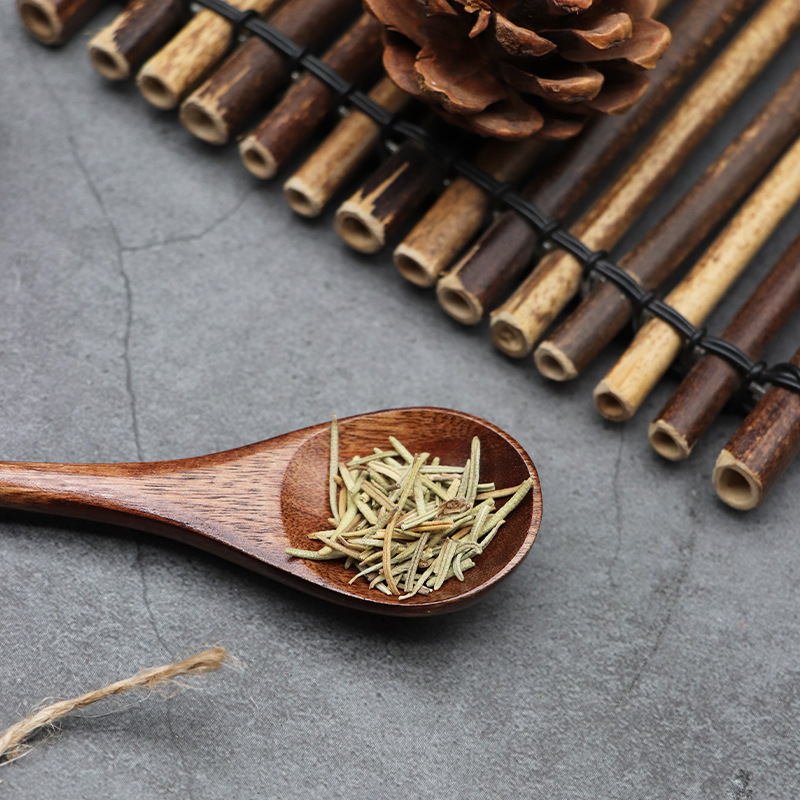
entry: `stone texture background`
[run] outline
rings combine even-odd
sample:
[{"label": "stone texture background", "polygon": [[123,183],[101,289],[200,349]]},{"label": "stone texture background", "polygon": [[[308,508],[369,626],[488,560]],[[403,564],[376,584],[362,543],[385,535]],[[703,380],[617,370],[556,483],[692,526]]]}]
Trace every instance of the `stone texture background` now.
[{"label": "stone texture background", "polygon": [[[522,566],[480,605],[448,617],[416,621],[383,620],[330,607],[190,549],[100,525],[0,511],[0,729],[12,723],[42,698],[73,695],[210,644],[223,643],[241,662],[173,698],[126,698],[71,718],[28,757],[0,769],[0,795],[23,800],[53,796],[120,798],[364,798],[376,796],[494,798],[786,798],[800,781],[800,655],[796,464],[760,510],[743,516],[718,503],[710,483],[711,466],[739,419],[733,412],[722,417],[687,464],[663,463],[646,445],[645,428],[676,382],[671,377],[625,427],[603,422],[592,409],[591,389],[621,349],[620,342],[579,383],[548,386],[529,363],[510,362],[493,351],[485,327],[463,329],[440,312],[433,296],[403,282],[387,256],[355,256],[333,235],[330,214],[311,224],[291,215],[278,184],[260,184],[241,168],[235,148],[214,149],[192,140],[173,116],[146,106],[132,85],[111,86],[94,74],[84,52],[89,33],[111,18],[111,10],[61,50],[46,50],[23,33],[11,4],[2,7],[0,168],[0,442],[5,460],[106,461],[176,458],[230,448],[330,418],[386,407],[425,404],[461,408],[503,426],[529,450],[541,473],[545,513],[539,540]],[[796,38],[679,175],[628,239],[633,243],[685,190],[800,60]],[[793,238],[800,222],[797,210],[769,242],[715,323],[717,328]],[[796,320],[771,351],[771,361],[789,357],[800,334]]]}]

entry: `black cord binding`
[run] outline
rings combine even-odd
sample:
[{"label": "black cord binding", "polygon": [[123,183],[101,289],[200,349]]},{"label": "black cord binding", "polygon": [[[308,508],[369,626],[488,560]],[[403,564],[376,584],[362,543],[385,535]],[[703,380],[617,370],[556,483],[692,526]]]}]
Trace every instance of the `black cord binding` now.
[{"label": "black cord binding", "polygon": [[594,251],[563,227],[560,221],[548,218],[544,212],[513,189],[509,183],[499,181],[453,151],[424,128],[400,118],[377,103],[318,58],[258,17],[253,10],[242,11],[222,0],[195,0],[200,4],[232,22],[234,42],[243,28],[256,35],[280,52],[288,59],[293,69],[303,68],[332,89],[342,101],[347,101],[367,115],[383,129],[385,134],[393,134],[413,141],[422,147],[446,174],[456,173],[467,178],[490,195],[495,203],[507,206],[526,220],[538,233],[542,239],[551,241],[575,257],[583,266],[586,276],[597,276],[613,283],[642,311],[667,323],[680,333],[689,347],[721,358],[738,370],[749,388],[766,383],[800,393],[800,368],[786,361],[769,367],[763,361],[755,362],[736,346],[720,337],[709,335],[705,327],[697,328],[678,312],[640,284],[610,259],[605,251]]}]

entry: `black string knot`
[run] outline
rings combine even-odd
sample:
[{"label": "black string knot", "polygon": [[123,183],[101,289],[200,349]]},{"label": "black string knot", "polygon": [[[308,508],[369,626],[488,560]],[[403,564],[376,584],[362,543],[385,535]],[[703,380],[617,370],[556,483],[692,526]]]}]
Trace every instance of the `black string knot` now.
[{"label": "black string knot", "polygon": [[767,368],[767,364],[763,361],[759,361],[751,364],[744,377],[744,383],[747,385],[755,383],[761,383],[764,373]]},{"label": "black string knot", "polygon": [[252,8],[244,10],[235,9],[230,15],[229,18],[232,28],[230,42],[230,48],[232,49],[238,45],[240,37],[244,30],[247,22],[254,18],[258,18],[258,12]]},{"label": "black string knot", "polygon": [[698,350],[703,347],[703,341],[708,333],[707,328],[704,326],[697,328],[693,328],[690,333],[686,336],[688,348],[692,351]]},{"label": "black string knot", "polygon": [[589,257],[584,260],[583,265],[585,274],[590,275],[596,271],[596,266],[602,261],[606,260],[608,257],[607,251],[603,250],[597,250],[590,254]]}]

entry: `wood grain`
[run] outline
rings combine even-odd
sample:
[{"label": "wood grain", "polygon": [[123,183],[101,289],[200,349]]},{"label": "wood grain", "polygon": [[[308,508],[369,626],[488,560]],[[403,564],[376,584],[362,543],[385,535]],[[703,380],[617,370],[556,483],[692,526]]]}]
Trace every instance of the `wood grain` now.
[{"label": "wood grain", "polygon": [[[255,129],[244,137],[239,146],[243,162],[250,172],[263,179],[274,177],[281,168],[308,140],[328,113],[334,108],[337,98],[333,91],[313,75],[306,75],[293,85],[278,104]],[[380,24],[371,15],[363,14],[358,20],[324,55],[322,60],[347,81],[354,81],[365,76],[378,65],[382,51]]]},{"label": "wood grain", "polygon": [[[144,64],[137,76],[137,84],[142,95],[147,101],[159,108],[167,110],[177,107],[183,97],[199,83],[226,53],[231,41],[232,27],[228,20],[208,9],[199,11],[175,37]],[[253,9],[261,15],[267,14],[281,0],[231,0],[231,4],[241,10]]]},{"label": "wood grain", "polygon": [[[766,496],[800,451],[800,394],[773,386],[766,393],[720,453],[713,474],[713,480],[718,496],[731,507],[741,510],[749,510],[761,504]],[[800,368],[800,349],[791,358],[791,363]]]},{"label": "wood grain", "polygon": [[[800,139],[784,155],[696,264],[683,279],[664,300],[695,326],[701,325],[780,222],[800,198]],[[630,418],[664,374],[680,350],[682,338],[669,324],[658,319],[651,319],[638,332],[631,345],[594,390],[595,403],[602,416],[617,421]]]},{"label": "wood grain", "polygon": [[[491,197],[468,178],[456,177],[394,251],[394,261],[397,268],[406,279],[417,285],[425,287],[434,285],[442,272],[459,254],[484,224],[491,205]],[[530,138],[519,142],[492,141],[484,146],[475,158],[475,166],[502,182],[520,182],[547,146],[545,142]]]},{"label": "wood grain", "polygon": [[[698,440],[724,407],[739,386],[742,377],[735,368],[719,357],[706,355],[696,363],[650,425],[648,436],[651,444],[658,453],[672,461],[688,457]],[[800,236],[760,284],[720,335],[755,361],[760,359],[769,343],[800,305]]]},{"label": "wood grain", "polygon": [[53,46],[64,44],[76,33],[102,8],[106,5],[107,0],[17,0],[17,9],[19,18],[28,32],[41,43]]},{"label": "wood grain", "polygon": [[[523,191],[524,196],[553,218],[564,219],[605,174],[617,157],[621,155],[647,123],[658,113],[689,77],[723,35],[746,10],[754,5],[754,0],[698,0],[688,5],[672,25],[673,41],[652,74],[648,93],[625,116],[606,116],[595,121],[551,164],[534,175]],[[461,295],[463,309],[474,309],[476,314],[495,308],[508,294],[526,272],[540,244],[538,233],[512,210],[501,215],[481,236],[475,245],[448,272],[452,302],[457,302],[456,291]]]},{"label": "wood grain", "polygon": [[[315,217],[321,213],[334,195],[361,167],[377,147],[381,136],[381,127],[361,111],[353,111],[343,118],[309,158],[284,184],[284,193],[289,206],[304,217]],[[371,99],[389,111],[399,111],[407,105],[410,98],[387,78],[382,78],[368,94]]]},{"label": "wood grain", "polygon": [[427,153],[412,142],[407,142],[382,164],[353,195],[340,206],[336,213],[335,230],[345,242],[358,251],[366,253],[377,253],[408,218],[433,192],[440,179]]},{"label": "wood grain", "polygon": [[[646,289],[654,289],[669,277],[692,252],[750,191],[783,151],[800,133],[800,68],[783,85],[758,116],[709,168],[695,186],[619,265],[630,274]],[[612,282],[599,282],[574,311],[533,354],[541,374],[555,380],[568,380],[577,377],[628,323],[634,311],[633,303]]]},{"label": "wood grain", "polygon": [[336,562],[313,562],[286,556],[286,547],[308,547],[307,533],[326,527],[328,508],[329,423],[322,424],[230,451],[176,461],[124,464],[84,464],[0,463],[0,506],[77,517],[135,528],[195,546],[321,598],[358,609],[399,616],[420,616],[454,610],[468,605],[509,574],[533,545],[541,518],[541,490],[535,468],[524,450],[507,434],[484,420],[459,412],[432,408],[410,408],[367,414],[339,421],[341,458],[345,459],[369,453],[374,446],[386,446],[388,435],[395,435],[415,452],[427,451],[440,456],[444,463],[463,463],[469,456],[471,437],[481,437],[483,478],[508,487],[531,477],[535,486],[463,582],[451,581],[434,594],[402,601],[368,588],[365,582],[348,583],[353,574]]},{"label": "wood grain", "polygon": [[[223,145],[256,114],[288,77],[290,68],[286,58],[277,50],[255,35],[237,48],[211,76],[183,102],[180,112],[181,122],[190,132],[209,143]],[[358,6],[358,0],[290,0],[277,10],[269,20],[270,25],[300,45],[315,49],[330,39],[355,12]]]},{"label": "wood grain", "polygon": [[[624,235],[703,139],[708,135],[722,116],[743,93],[800,25],[800,5],[794,0],[769,0],[714,62],[613,184],[570,231],[592,249],[609,249]],[[505,303],[492,314],[492,334],[494,343],[509,356],[522,357],[528,354],[550,324],[578,291],[583,273],[582,264],[570,254],[555,250],[544,259]]]},{"label": "wood grain", "polygon": [[88,49],[91,63],[98,73],[110,80],[124,80],[129,78],[144,62],[164,45],[178,31],[185,19],[187,11],[186,3],[181,0],[132,0],[113,22],[97,33],[89,42]]}]

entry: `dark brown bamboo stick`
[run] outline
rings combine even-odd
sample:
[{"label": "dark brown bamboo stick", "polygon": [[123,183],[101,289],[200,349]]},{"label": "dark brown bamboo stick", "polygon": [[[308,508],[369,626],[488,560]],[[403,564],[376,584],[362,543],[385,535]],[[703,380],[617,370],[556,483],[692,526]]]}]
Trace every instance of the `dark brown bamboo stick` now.
[{"label": "dark brown bamboo stick", "polygon": [[[194,135],[212,144],[225,144],[262,106],[287,78],[290,67],[285,57],[274,48],[255,35],[239,46],[209,78],[183,102],[180,113],[181,123]],[[272,26],[299,44],[314,49],[330,38],[355,13],[359,0],[289,0],[268,20]]]},{"label": "dark brown bamboo stick", "polygon": [[374,253],[381,249],[414,209],[421,205],[434,190],[439,178],[427,154],[413,142],[407,142],[385,161],[355,193],[338,208],[335,220],[335,228],[340,237],[353,248],[363,253]]},{"label": "dark brown bamboo stick", "polygon": [[97,33],[90,41],[88,47],[90,61],[98,73],[110,80],[124,80],[130,77],[147,59],[161,48],[178,30],[186,17],[187,5],[183,0],[132,0],[113,22]]},{"label": "dark brown bamboo stick", "polygon": [[[759,505],[800,451],[800,395],[790,390],[772,387],[764,395],[719,455],[713,473],[713,482],[718,495],[727,504],[739,510],[749,510]],[[792,356],[791,363],[800,368],[800,349]]]},{"label": "dark brown bamboo stick", "polygon": [[[286,162],[308,139],[338,100],[332,90],[312,75],[307,75],[288,90],[284,97],[256,129],[247,135],[238,146],[245,167],[256,176],[265,179],[273,177]],[[381,37],[381,26],[373,16],[364,13],[352,27],[327,51],[322,60],[346,80],[352,81],[362,77],[378,64],[382,52]]]},{"label": "dark brown bamboo stick", "polygon": [[[233,28],[230,22],[212,10],[200,10],[177,35],[143,65],[137,76],[137,85],[143,97],[156,107],[167,110],[177,107],[183,97],[195,87],[224,56],[229,47]],[[231,4],[243,11],[253,9],[260,15],[267,15],[281,0],[230,0]]]},{"label": "dark brown bamboo stick", "polygon": [[[725,113],[764,68],[800,25],[800,4],[795,0],[769,0],[718,57],[615,182],[600,199],[571,229],[589,248],[600,249],[613,247]],[[560,312],[578,291],[583,273],[582,264],[569,253],[555,251],[544,259],[506,302],[492,313],[491,332],[494,343],[505,353],[518,357],[526,355]]]},{"label": "dark brown bamboo stick", "polygon": [[[666,297],[664,301],[695,326],[700,326],[720,301],[774,230],[800,198],[800,138],[784,154],[690,271]],[[622,421],[632,417],[675,359],[683,343],[681,335],[666,322],[654,317],[643,325],[628,348],[594,390],[594,401],[599,412],[609,420]]]},{"label": "dark brown bamboo stick", "polygon": [[[395,266],[407,280],[424,287],[433,285],[441,273],[457,256],[479,230],[489,212],[491,199],[488,194],[467,178],[456,177],[434,204],[394,251]],[[501,182],[518,181],[526,174],[542,152],[547,143],[531,138],[518,142],[494,141],[484,145],[475,160],[475,165]]]},{"label": "dark brown bamboo stick", "polygon": [[[659,454],[671,460],[679,460],[688,457],[698,440],[737,390],[742,377],[736,369],[723,359],[707,354],[695,364],[651,424],[648,433],[649,442]],[[760,359],[768,345],[800,304],[800,236],[760,284],[722,333],[722,337],[739,348],[754,361]]]},{"label": "dark brown bamboo stick", "polygon": [[[599,180],[617,157],[621,155],[651,118],[658,113],[689,77],[723,35],[746,10],[754,5],[754,0],[697,0],[688,5],[672,25],[673,41],[652,74],[649,92],[624,116],[598,118],[546,171],[536,175],[523,191],[524,195],[554,218],[564,218]],[[524,273],[539,245],[539,235],[513,211],[501,215],[487,230],[448,275],[438,296],[443,308],[456,319],[467,324],[476,324],[486,311],[496,306]]]},{"label": "dark brown bamboo stick", "polygon": [[17,8],[19,17],[26,30],[41,43],[48,45],[60,45],[68,40],[106,4],[106,0],[17,0]]},{"label": "dark brown bamboo stick", "polygon": [[[620,264],[647,290],[659,286],[707,236],[720,221],[741,201],[780,154],[800,133],[800,68],[783,85],[758,116],[709,168],[698,183]],[[634,313],[633,303],[609,281],[597,284],[567,320],[535,350],[534,358],[540,373],[554,380],[569,380],[577,377],[623,328]]]},{"label": "dark brown bamboo stick", "polygon": [[[363,112],[353,111],[345,116],[311,156],[284,184],[284,193],[288,204],[296,212],[307,217],[315,217],[322,213],[327,204],[337,191],[357,172],[379,143],[381,132],[381,127]],[[400,111],[408,102],[410,98],[385,76],[373,88],[369,93],[370,98],[389,111]]]}]

